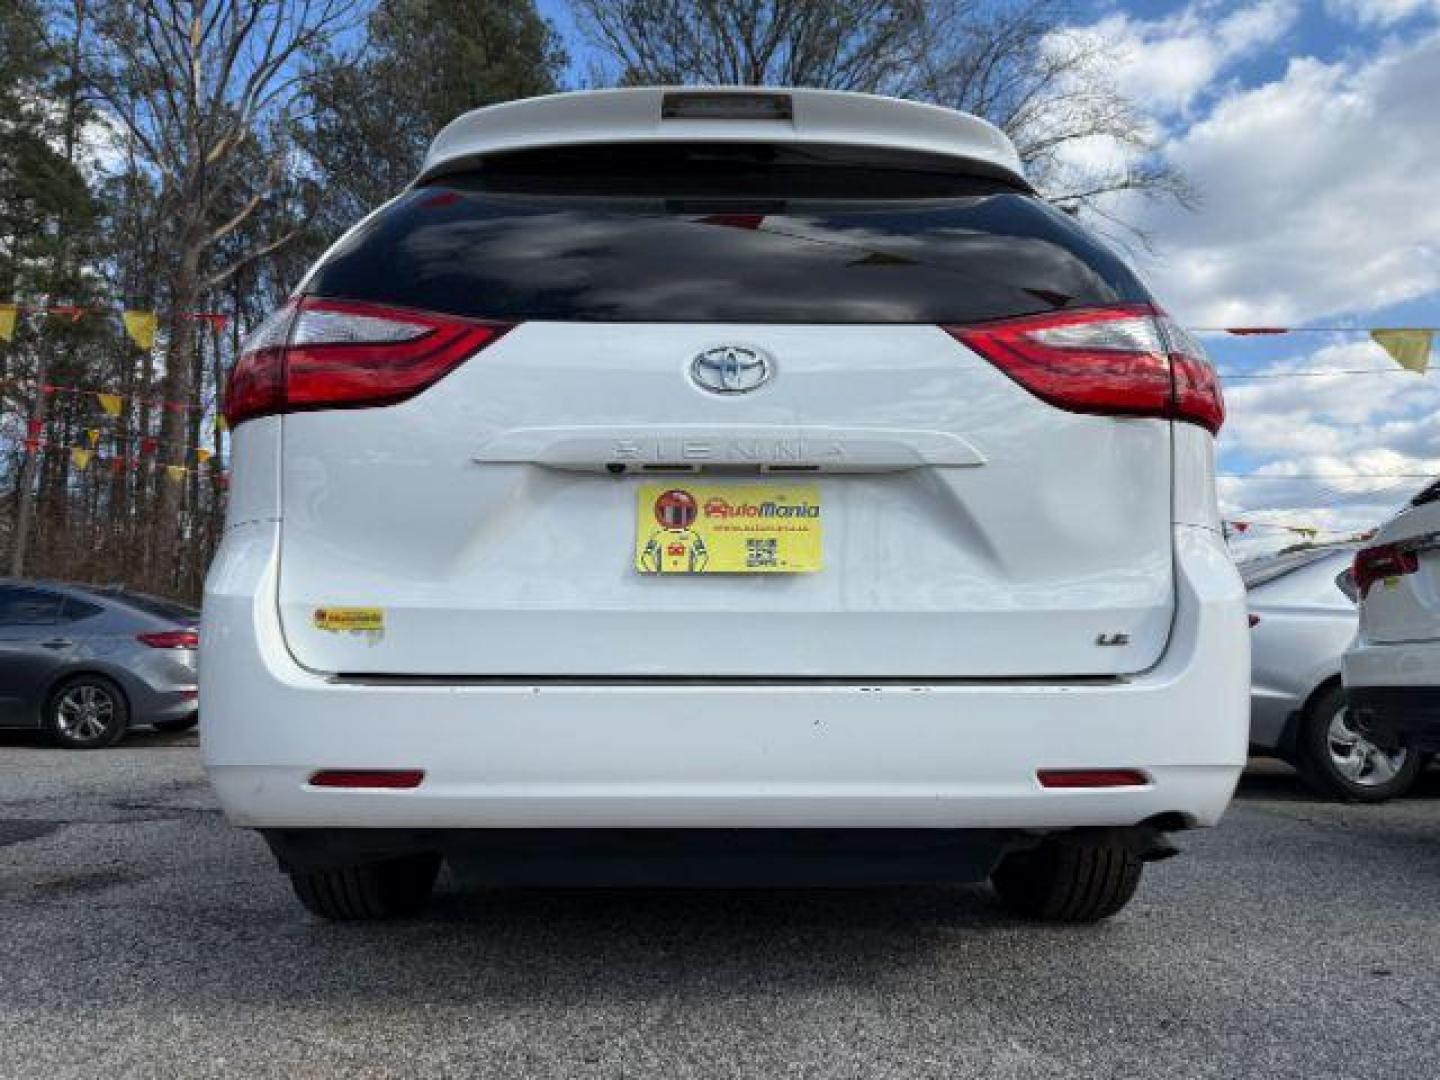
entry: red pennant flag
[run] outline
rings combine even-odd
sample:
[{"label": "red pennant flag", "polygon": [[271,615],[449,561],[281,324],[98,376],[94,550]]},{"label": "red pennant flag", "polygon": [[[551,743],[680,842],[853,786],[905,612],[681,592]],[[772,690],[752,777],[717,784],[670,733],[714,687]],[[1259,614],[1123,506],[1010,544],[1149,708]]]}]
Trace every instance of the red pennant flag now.
[{"label": "red pennant flag", "polygon": [[44,421],[32,419],[28,421],[26,426],[27,436],[31,439],[37,438],[42,434],[44,426]]},{"label": "red pennant flag", "polygon": [[118,475],[123,473],[125,469],[127,461],[124,457],[116,457],[111,459],[110,465],[112,472]]},{"label": "red pennant flag", "polygon": [[193,312],[186,314],[185,318],[207,322],[217,332],[223,331],[228,324],[229,316],[223,313],[211,312]]},{"label": "red pennant flag", "polygon": [[25,453],[28,455],[33,455],[38,451],[39,445],[39,440],[32,438],[26,438],[23,442]]},{"label": "red pennant flag", "polygon": [[141,437],[139,446],[141,455],[153,454],[157,448],[157,441],[154,437]]}]

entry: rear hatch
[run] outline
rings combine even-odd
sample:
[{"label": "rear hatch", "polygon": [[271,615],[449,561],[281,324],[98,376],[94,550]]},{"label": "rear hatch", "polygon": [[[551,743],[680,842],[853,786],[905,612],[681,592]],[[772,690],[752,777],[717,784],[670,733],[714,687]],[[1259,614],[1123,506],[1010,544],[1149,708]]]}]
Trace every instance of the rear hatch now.
[{"label": "rear hatch", "polygon": [[[283,423],[281,617],[288,648],[308,668],[345,674],[443,677],[944,678],[992,679],[1110,676],[1144,670],[1161,656],[1172,620],[1170,423],[1151,407],[1100,379],[1060,388],[1027,371],[1022,339],[1005,337],[1016,316],[1059,320],[1049,339],[1128,377],[1132,357],[1089,325],[1103,308],[1149,325],[1145,291],[1120,262],[1063,215],[1006,183],[910,169],[794,160],[803,147],[736,166],[725,147],[667,147],[664,168],[567,163],[560,195],[545,165],[458,175],[408,193],[341,242],[306,283],[302,316],[277,324],[291,339],[289,409]],[[407,332],[431,342],[418,383],[378,390],[336,373],[355,350],[359,365],[408,349]],[[320,373],[308,389],[296,380],[305,363]]]},{"label": "rear hatch", "polygon": [[1362,637],[1376,643],[1398,643],[1440,640],[1440,488],[1432,485],[1406,510],[1383,528],[1375,541],[1358,553],[1355,565],[1356,583],[1364,597],[1361,605]]}]

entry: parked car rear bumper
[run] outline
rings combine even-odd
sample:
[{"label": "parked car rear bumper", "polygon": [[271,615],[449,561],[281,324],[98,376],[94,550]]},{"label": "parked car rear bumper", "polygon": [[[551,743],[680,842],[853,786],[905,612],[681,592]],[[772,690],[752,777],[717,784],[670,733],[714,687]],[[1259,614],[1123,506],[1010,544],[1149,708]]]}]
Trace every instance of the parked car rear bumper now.
[{"label": "parked car rear bumper", "polygon": [[1377,745],[1387,749],[1408,748],[1424,753],[1440,752],[1440,686],[1413,686],[1409,687],[1358,687],[1347,692],[1348,705],[1357,723]]},{"label": "parked car rear bumper", "polygon": [[[1221,817],[1245,761],[1248,730],[1248,642],[1243,589],[1216,533],[1186,525],[1175,530],[1177,615],[1162,662],[1139,677],[1104,680],[861,684],[845,682],[695,683],[652,681],[542,682],[336,679],[300,667],[286,651],[275,607],[276,524],[255,522],[229,531],[207,581],[201,665],[204,758],[221,804],[235,824],[270,829],[325,828],[782,828],[1031,829],[1132,825],[1165,815],[1167,821],[1206,826]],[[425,781],[415,790],[328,790],[308,783],[316,769],[422,769]],[[1122,788],[1066,791],[1041,787],[1037,769],[1140,768],[1149,783]]]}]

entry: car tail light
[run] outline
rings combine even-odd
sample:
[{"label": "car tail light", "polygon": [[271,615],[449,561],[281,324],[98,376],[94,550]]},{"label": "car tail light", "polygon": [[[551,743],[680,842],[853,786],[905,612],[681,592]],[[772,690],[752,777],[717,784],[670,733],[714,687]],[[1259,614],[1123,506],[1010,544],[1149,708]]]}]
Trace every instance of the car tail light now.
[{"label": "car tail light", "polygon": [[161,649],[197,649],[199,644],[199,633],[194,630],[173,630],[137,634],[137,640],[150,647]]},{"label": "car tail light", "polygon": [[401,402],[428,388],[480,349],[496,341],[511,324],[486,322],[343,300],[305,299],[285,305],[248,337],[230,376],[225,399],[226,420],[232,428],[245,420],[266,415],[327,409],[373,407]]},{"label": "car tail light", "polygon": [[1042,787],[1053,789],[1106,788],[1115,787],[1144,786],[1151,782],[1142,771],[1131,769],[1053,769],[1037,771],[1037,777]]},{"label": "car tail light", "polygon": [[338,788],[411,789],[420,786],[425,774],[422,770],[331,769],[318,771],[311,775],[308,782],[312,786]]},{"label": "car tail light", "polygon": [[1198,343],[1169,318],[1148,305],[1139,304],[1030,316],[971,326],[945,326],[945,330],[1038,397],[1058,407],[1073,412],[1164,417],[1196,423],[1214,433],[1224,422],[1224,404],[1216,374]]},{"label": "car tail light", "polygon": [[1361,600],[1366,597],[1371,586],[1377,581],[1388,578],[1398,577],[1417,572],[1419,568],[1419,559],[1416,551],[1403,548],[1399,545],[1391,543],[1364,548],[1358,551],[1354,559],[1353,574],[1356,589]]}]

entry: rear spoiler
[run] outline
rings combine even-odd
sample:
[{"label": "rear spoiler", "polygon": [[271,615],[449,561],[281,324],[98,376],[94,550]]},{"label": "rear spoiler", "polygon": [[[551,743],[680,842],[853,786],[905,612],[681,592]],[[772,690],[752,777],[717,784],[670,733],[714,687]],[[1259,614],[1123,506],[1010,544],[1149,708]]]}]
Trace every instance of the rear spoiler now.
[{"label": "rear spoiler", "polygon": [[432,143],[416,183],[422,183],[473,165],[486,156],[514,151],[610,144],[721,142],[807,145],[909,151],[953,159],[960,168],[1005,178],[1030,191],[1014,144],[997,127],[977,117],[942,107],[880,96],[827,90],[744,87],[643,87],[569,93],[519,100],[469,112],[447,125]]}]

